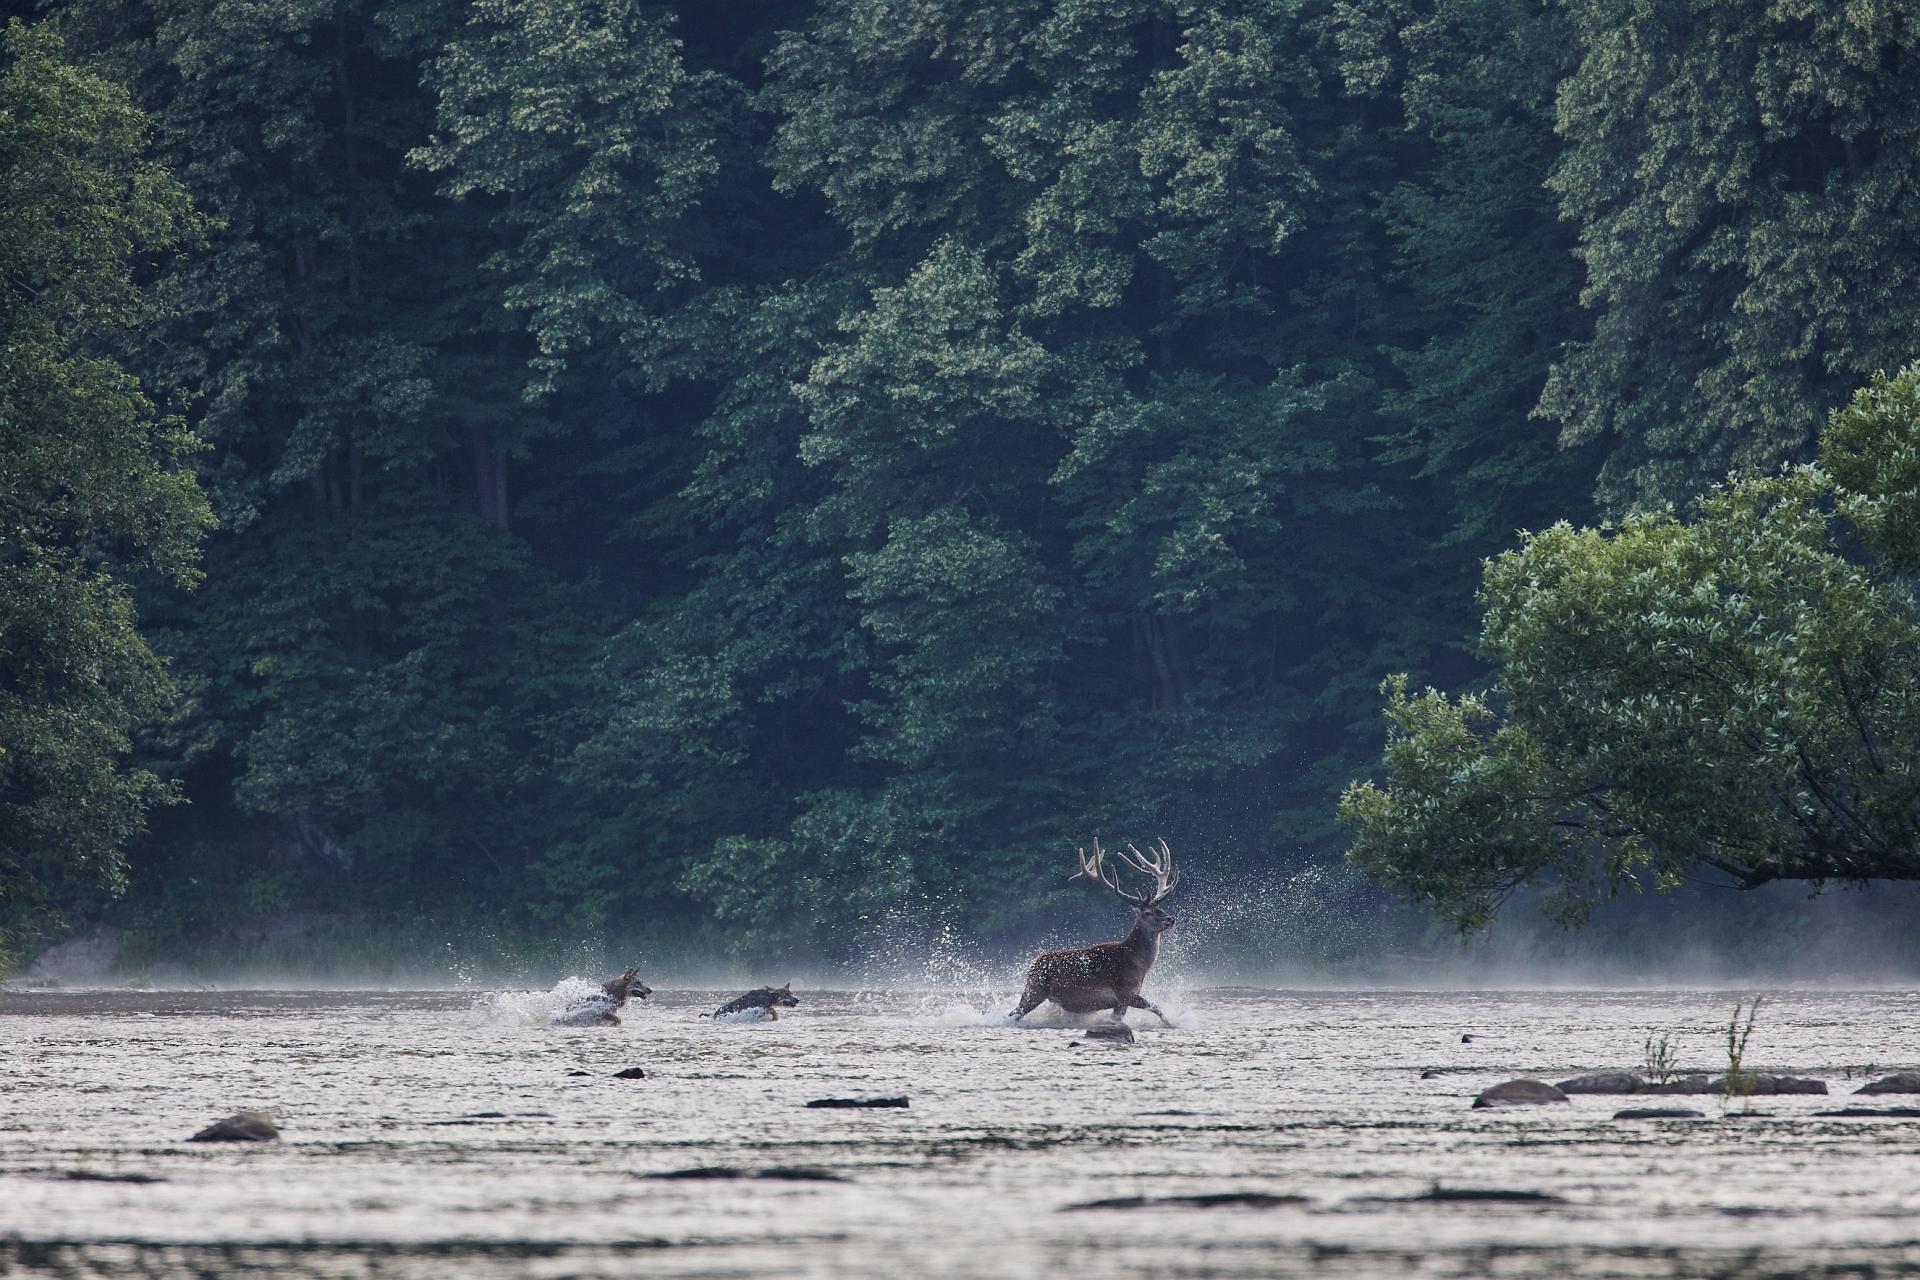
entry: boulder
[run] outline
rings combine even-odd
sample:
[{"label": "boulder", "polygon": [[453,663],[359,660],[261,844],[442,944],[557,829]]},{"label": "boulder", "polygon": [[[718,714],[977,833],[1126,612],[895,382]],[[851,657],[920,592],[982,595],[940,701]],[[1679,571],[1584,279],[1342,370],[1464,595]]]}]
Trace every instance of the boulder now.
[{"label": "boulder", "polygon": [[[1793,1094],[1806,1095],[1827,1095],[1828,1089],[1825,1081],[1798,1077],[1758,1073],[1749,1080],[1751,1086],[1734,1090],[1734,1096],[1768,1096]],[[1726,1077],[1722,1076],[1710,1081],[1706,1093],[1727,1093]]]},{"label": "boulder", "polygon": [[[1648,1081],[1636,1073],[1622,1071],[1593,1073],[1559,1082],[1557,1087],[1566,1094],[1690,1096],[1722,1095],[1727,1092],[1725,1076],[1711,1077],[1696,1073],[1657,1084]],[[1784,1094],[1824,1094],[1828,1091],[1824,1081],[1798,1077],[1758,1073],[1752,1077],[1752,1089],[1736,1091],[1738,1095],[1766,1096]]]},{"label": "boulder", "polygon": [[1724,1093],[1724,1083],[1716,1081],[1703,1074],[1695,1073],[1660,1083],[1647,1083],[1637,1092],[1667,1096],[1686,1096]]},{"label": "boulder", "polygon": [[280,1135],[269,1113],[264,1111],[242,1111],[208,1126],[190,1137],[187,1141],[202,1142],[279,1141]]},{"label": "boulder", "polygon": [[1489,1088],[1476,1097],[1471,1108],[1488,1108],[1542,1105],[1568,1102],[1568,1096],[1555,1086],[1537,1080],[1521,1079],[1506,1082]]},{"label": "boulder", "polygon": [[1856,1094],[1891,1094],[1920,1093],[1920,1073],[1907,1072],[1890,1075],[1868,1082],[1856,1090]]},{"label": "boulder", "polygon": [[1634,1073],[1622,1071],[1591,1073],[1558,1082],[1556,1087],[1565,1094],[1598,1094],[1605,1095],[1632,1094],[1648,1090],[1649,1084],[1642,1077]]},{"label": "boulder", "polygon": [[636,1066],[627,1068],[612,1074],[614,1079],[646,1079],[646,1074],[643,1069]]}]

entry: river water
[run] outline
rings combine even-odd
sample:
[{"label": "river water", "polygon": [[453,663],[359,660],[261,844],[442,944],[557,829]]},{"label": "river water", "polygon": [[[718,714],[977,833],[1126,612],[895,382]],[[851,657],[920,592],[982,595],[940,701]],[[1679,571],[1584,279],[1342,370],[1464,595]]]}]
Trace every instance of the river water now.
[{"label": "river water", "polygon": [[[0,1274],[14,1276],[982,1276],[1743,1276],[1920,1274],[1920,1120],[1815,1118],[1812,1112],[1855,1103],[1920,1106],[1920,1098],[1676,1099],[1707,1113],[1700,1121],[1615,1121],[1621,1099],[1586,1096],[1556,1107],[1470,1111],[1476,1092],[1502,1080],[1637,1066],[1649,1032],[1676,1036],[1685,1067],[1725,1069],[1725,1026],[1737,993],[1704,991],[1320,991],[1157,988],[1176,1030],[1136,1013],[1134,1048],[1089,1045],[1069,1026],[1006,1026],[1010,996],[801,990],[802,1007],[772,1025],[715,1025],[696,1016],[731,993],[662,990],[615,1028],[554,1029],[544,1023],[568,993],[437,991],[0,992]],[[1765,999],[1746,1065],[1821,1077],[1841,1096],[1864,1076],[1920,1064],[1920,991],[1777,991]],[[242,1107],[273,1112],[281,1143],[186,1144],[200,1126]],[[1302,1198],[1265,1206],[1070,1208],[1092,1200],[1235,1193]],[[842,1181],[650,1177],[695,1168],[822,1171]],[[1435,1189],[1549,1192],[1542,1203],[1420,1202]],[[810,1098],[906,1094],[906,1110],[810,1110]]]}]

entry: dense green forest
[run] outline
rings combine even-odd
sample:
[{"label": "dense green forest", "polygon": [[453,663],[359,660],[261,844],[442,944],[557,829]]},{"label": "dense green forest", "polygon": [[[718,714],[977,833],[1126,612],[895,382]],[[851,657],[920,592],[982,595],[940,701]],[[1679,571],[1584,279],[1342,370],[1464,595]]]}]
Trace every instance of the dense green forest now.
[{"label": "dense green forest", "polygon": [[[1791,0],[841,0],[657,5],[604,0],[59,0],[13,4],[37,25],[6,57],[58,57],[90,84],[123,86],[187,199],[119,246],[148,311],[80,337],[139,380],[152,467],[194,466],[216,521],[195,569],[176,553],[196,513],[183,506],[122,571],[175,690],[128,701],[138,790],[186,802],[102,819],[93,880],[48,889],[73,919],[105,911],[124,846],[128,895],[110,910],[163,947],[197,945],[286,910],[537,937],[673,929],[748,949],[854,946],[860,922],[910,902],[986,936],[1030,936],[1059,906],[1074,843],[1166,835],[1200,894],[1340,863],[1336,797],[1379,758],[1381,678],[1473,686],[1480,562],[1529,529],[1682,503],[1731,469],[1808,458],[1827,412],[1920,349],[1920,12],[1894,0],[1827,6]],[[32,136],[4,115],[10,211]],[[8,242],[7,326],[29,296]],[[24,604],[5,597],[0,625],[11,666]],[[0,702],[0,770],[15,770],[19,739]],[[24,409],[7,399],[0,434],[11,463]],[[7,526],[3,570],[18,573],[25,544]]]}]

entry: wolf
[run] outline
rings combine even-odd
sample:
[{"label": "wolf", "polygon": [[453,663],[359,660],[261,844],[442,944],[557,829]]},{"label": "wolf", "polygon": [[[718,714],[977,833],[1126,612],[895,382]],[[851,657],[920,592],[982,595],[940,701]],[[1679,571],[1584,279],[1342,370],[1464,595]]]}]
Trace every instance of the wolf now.
[{"label": "wolf", "polygon": [[620,1025],[621,1021],[615,1011],[624,1006],[628,999],[636,996],[643,1000],[651,995],[652,989],[639,979],[637,968],[631,968],[602,983],[600,992],[577,1001],[552,1018],[551,1024],[569,1026]]},{"label": "wolf", "polygon": [[778,1009],[796,1007],[801,1003],[791,992],[790,982],[781,988],[763,987],[744,994],[730,1001],[711,1013],[700,1015],[704,1018],[720,1019],[741,1015],[753,1015],[752,1020],[778,1020]]}]

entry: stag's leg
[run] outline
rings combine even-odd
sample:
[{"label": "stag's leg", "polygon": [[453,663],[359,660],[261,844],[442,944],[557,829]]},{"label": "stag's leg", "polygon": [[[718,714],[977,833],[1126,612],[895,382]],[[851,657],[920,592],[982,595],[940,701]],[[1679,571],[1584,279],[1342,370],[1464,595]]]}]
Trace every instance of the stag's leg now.
[{"label": "stag's leg", "polygon": [[1134,994],[1128,1001],[1129,1007],[1142,1009],[1152,1013],[1167,1027],[1171,1028],[1173,1025],[1170,1021],[1158,1007],[1138,994]]},{"label": "stag's leg", "polygon": [[1030,977],[1017,1008],[1009,1016],[1017,1021],[1036,1008],[1047,999],[1043,984]]}]

